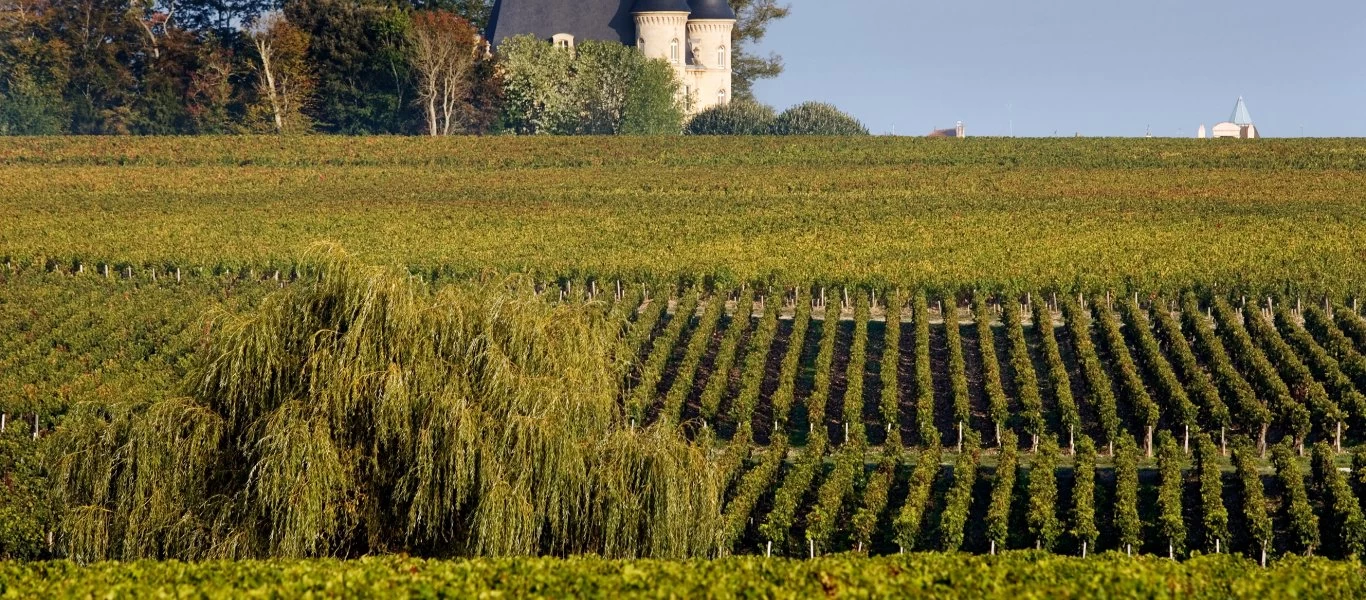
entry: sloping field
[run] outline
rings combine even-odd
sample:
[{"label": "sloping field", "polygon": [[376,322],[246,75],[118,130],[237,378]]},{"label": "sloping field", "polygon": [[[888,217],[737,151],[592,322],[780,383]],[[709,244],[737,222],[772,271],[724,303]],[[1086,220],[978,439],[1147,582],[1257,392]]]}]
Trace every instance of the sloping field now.
[{"label": "sloping field", "polygon": [[[1067,555],[1118,554],[1095,564],[1115,577],[1192,586],[1199,573],[1242,569],[1242,563],[1193,563],[1180,573],[1150,562],[1116,566],[1126,553],[1179,557],[1235,552],[1255,563],[1303,553],[1343,560],[1366,553],[1366,455],[1352,452],[1366,437],[1366,327],[1357,298],[1366,286],[1366,143],[1330,140],[1222,144],[1147,140],[752,140],[101,139],[0,140],[0,482],[0,557],[99,559],[344,557],[401,552],[434,557],[525,554],[671,558],[957,550],[981,554],[1037,548]],[[781,567],[854,592],[873,582],[843,574],[846,563]],[[1265,574],[1275,578],[1343,576],[1335,564],[1299,562]],[[1040,582],[1057,582],[1084,562],[1039,567]],[[870,569],[930,569],[917,560],[865,563]],[[118,570],[80,572],[97,586],[120,577]],[[606,586],[625,585],[603,564],[590,566]],[[327,574],[370,566],[290,565]],[[54,576],[10,570],[29,587]],[[913,579],[888,590],[937,589]],[[433,562],[438,578],[468,576]],[[1191,594],[1252,593],[1194,586]],[[933,567],[986,570],[987,562]],[[699,592],[686,574],[678,590]]]},{"label": "sloping field", "polygon": [[1366,228],[1361,227],[1366,195],[1366,143],[1345,140],[1269,141],[1244,145],[1154,140],[944,140],[488,139],[443,140],[314,138],[140,139],[10,139],[0,143],[0,252],[18,261],[249,268],[295,264],[319,240],[335,241],[366,262],[463,273],[491,268],[564,276],[661,280],[715,276],[728,283],[820,281],[937,288],[1059,288],[1168,290],[1215,282],[1271,290],[1358,291],[1366,263]]}]

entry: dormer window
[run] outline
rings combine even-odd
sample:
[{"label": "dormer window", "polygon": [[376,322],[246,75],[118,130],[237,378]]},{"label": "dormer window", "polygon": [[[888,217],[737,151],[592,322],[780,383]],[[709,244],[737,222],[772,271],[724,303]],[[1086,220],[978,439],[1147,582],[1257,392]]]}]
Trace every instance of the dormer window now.
[{"label": "dormer window", "polygon": [[676,65],[680,63],[680,43],[678,39],[671,40],[670,49],[670,61]]},{"label": "dormer window", "polygon": [[573,50],[575,41],[573,34],[563,33],[552,35],[552,44],[559,49],[568,51]]}]

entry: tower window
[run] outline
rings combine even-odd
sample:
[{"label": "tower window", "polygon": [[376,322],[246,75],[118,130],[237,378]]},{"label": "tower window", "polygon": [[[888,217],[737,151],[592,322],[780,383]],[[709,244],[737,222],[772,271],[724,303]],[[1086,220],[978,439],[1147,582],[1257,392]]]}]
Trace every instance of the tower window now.
[{"label": "tower window", "polygon": [[680,44],[679,40],[675,39],[671,41],[670,48],[670,59],[673,64],[678,64],[680,55]]},{"label": "tower window", "polygon": [[723,89],[718,92],[718,96],[717,98],[718,104],[723,105],[727,104],[727,91]]},{"label": "tower window", "polygon": [[725,68],[728,66],[727,55],[727,49],[724,45],[718,48],[717,55],[717,68]]}]

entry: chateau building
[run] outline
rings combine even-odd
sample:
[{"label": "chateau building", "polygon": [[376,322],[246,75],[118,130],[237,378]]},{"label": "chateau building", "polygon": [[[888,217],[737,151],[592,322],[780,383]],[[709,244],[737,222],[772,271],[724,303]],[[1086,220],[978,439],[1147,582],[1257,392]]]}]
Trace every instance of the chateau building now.
[{"label": "chateau building", "polygon": [[576,43],[586,40],[614,41],[636,46],[648,57],[667,60],[675,69],[690,113],[730,102],[732,81],[731,37],[737,15],[726,0],[496,0],[485,36],[495,46],[508,37],[530,34],[571,51]]}]

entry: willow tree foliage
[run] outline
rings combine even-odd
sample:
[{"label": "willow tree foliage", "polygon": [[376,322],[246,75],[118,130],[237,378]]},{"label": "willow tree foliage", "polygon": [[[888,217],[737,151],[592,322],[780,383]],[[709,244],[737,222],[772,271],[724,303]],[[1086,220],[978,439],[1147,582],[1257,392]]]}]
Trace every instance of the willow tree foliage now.
[{"label": "willow tree foliage", "polygon": [[63,534],[72,557],[93,559],[328,556],[406,550],[435,555],[515,555],[591,553],[623,557],[686,557],[712,550],[719,524],[720,492],[704,452],[690,445],[672,427],[630,428],[616,402],[621,369],[612,358],[618,338],[595,303],[546,303],[524,279],[504,279],[434,288],[398,273],[358,265],[330,254],[312,280],[280,290],[245,316],[219,315],[207,321],[203,355],[185,395],[125,408],[78,409],[62,433],[66,450],[57,479],[68,513]]}]

